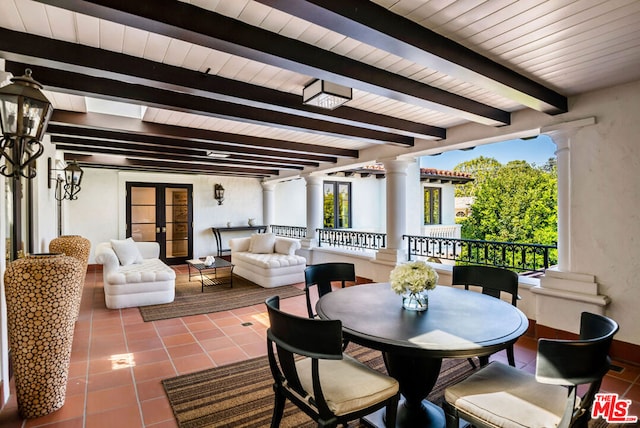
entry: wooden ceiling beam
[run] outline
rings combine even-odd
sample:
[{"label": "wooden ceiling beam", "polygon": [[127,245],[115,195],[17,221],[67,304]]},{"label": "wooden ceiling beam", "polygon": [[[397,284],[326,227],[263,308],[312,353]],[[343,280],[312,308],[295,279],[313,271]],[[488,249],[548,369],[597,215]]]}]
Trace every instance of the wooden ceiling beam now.
[{"label": "wooden ceiling beam", "polygon": [[89,152],[121,154],[126,156],[128,154],[143,154],[165,160],[167,155],[172,155],[173,159],[189,160],[207,163],[213,163],[260,166],[268,165],[272,167],[284,169],[302,169],[306,166],[319,166],[318,163],[305,162],[305,164],[293,161],[278,161],[274,159],[239,155],[237,154],[222,158],[208,156],[206,151],[172,147],[163,145],[134,144],[129,142],[108,140],[100,140],[74,137],[52,136],[51,141],[60,150],[84,151]]},{"label": "wooden ceiling beam", "polygon": [[98,165],[109,166],[115,168],[122,168],[126,167],[138,170],[145,168],[155,169],[166,172],[181,173],[190,173],[213,174],[218,175],[226,173],[236,175],[242,174],[259,177],[276,176],[280,173],[275,169],[247,168],[241,168],[217,165],[194,164],[185,162],[150,160],[127,158],[120,156],[88,155],[80,153],[65,153],[65,160],[77,160],[81,165],[90,166],[93,164]]},{"label": "wooden ceiling beam", "polygon": [[344,106],[334,110],[328,110],[302,104],[302,96],[200,72],[88,46],[56,40],[40,36],[0,28],[0,56],[7,60],[32,64],[50,68],[55,68],[110,79],[125,79],[130,83],[149,85],[169,90],[177,90],[221,101],[240,103],[247,106],[262,108],[298,115],[381,131],[394,132],[411,137],[430,139],[446,139],[446,129]]},{"label": "wooden ceiling beam", "polygon": [[170,0],[154,0],[152,8],[147,2],[126,0],[35,0],[43,3],[170,37],[314,77],[379,95],[492,126],[510,124],[510,113],[446,91],[386,71],[325,50],[180,1]]},{"label": "wooden ceiling beam", "polygon": [[555,91],[477,53],[408,19],[404,18],[369,0],[255,0],[261,3],[388,52],[401,52],[404,58],[469,83],[480,86],[501,96],[536,110],[552,114],[564,113],[568,111],[567,98]]},{"label": "wooden ceiling beam", "polygon": [[31,68],[34,76],[38,76],[38,81],[47,89],[78,95],[91,95],[116,101],[134,101],[144,105],[223,119],[298,131],[381,144],[394,144],[408,146],[413,146],[414,138],[406,136],[300,116],[211,99],[186,93],[167,90],[143,85],[133,84],[118,80],[107,79],[50,68],[6,61],[5,70],[19,75],[27,68]]},{"label": "wooden ceiling beam", "polygon": [[[319,156],[313,160],[332,162],[329,157],[336,158],[357,158],[359,151],[355,150],[263,138],[195,128],[191,128],[147,122],[137,119],[97,113],[83,113],[55,110],[51,118],[47,133],[74,132],[76,127],[79,135],[91,136],[87,134],[80,134],[82,128],[95,131],[93,136],[98,137],[98,133],[102,132],[113,137],[107,137],[121,140],[129,138],[134,141],[146,141],[153,142],[153,138],[159,141],[183,140],[188,141],[190,146],[197,148],[216,150],[234,150],[243,153],[250,153],[249,149],[260,148],[267,151],[269,155],[285,154],[289,156],[307,154]],[[118,133],[123,137],[117,138]]]},{"label": "wooden ceiling beam", "polygon": [[[56,144],[56,147],[60,150],[71,152],[80,152],[90,154],[103,154],[149,160],[158,161],[166,160],[167,156],[157,152],[127,148],[99,147],[80,146],[76,144]],[[180,155],[172,154],[171,160],[177,162],[184,163],[185,167],[190,168],[197,168],[201,166],[213,166],[211,165],[248,168],[250,167],[258,170],[275,168],[279,170],[302,170],[302,167],[294,167],[286,165],[265,165],[260,163],[250,162],[243,162],[239,164],[225,158],[208,159],[196,158],[186,155]]]}]

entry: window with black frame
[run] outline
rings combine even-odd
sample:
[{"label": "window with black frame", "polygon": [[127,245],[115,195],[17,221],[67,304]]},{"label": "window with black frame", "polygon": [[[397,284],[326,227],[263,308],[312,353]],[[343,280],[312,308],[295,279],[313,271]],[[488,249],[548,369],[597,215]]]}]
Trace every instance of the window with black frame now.
[{"label": "window with black frame", "polygon": [[426,225],[441,224],[441,188],[435,187],[424,187],[424,224]]},{"label": "window with black frame", "polygon": [[351,183],[347,182],[325,181],[323,185],[323,228],[351,228]]}]

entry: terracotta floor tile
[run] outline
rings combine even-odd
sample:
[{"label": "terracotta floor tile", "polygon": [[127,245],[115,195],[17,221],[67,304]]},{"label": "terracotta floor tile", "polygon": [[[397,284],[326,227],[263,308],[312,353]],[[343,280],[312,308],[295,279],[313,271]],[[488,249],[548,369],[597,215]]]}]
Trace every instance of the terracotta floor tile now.
[{"label": "terracotta floor tile", "polygon": [[95,391],[117,387],[131,384],[133,381],[133,377],[130,369],[126,368],[125,369],[115,370],[103,373],[94,374],[89,377],[88,391]]},{"label": "terracotta floor tile", "polygon": [[146,351],[133,352],[133,359],[136,365],[149,364],[149,363],[167,361],[171,359],[165,347],[160,349],[153,349]]},{"label": "terracotta floor tile", "polygon": [[191,373],[214,367],[215,364],[210,355],[204,353],[197,355],[192,355],[187,357],[179,358],[174,358],[173,363],[175,367],[179,374],[184,374]]},{"label": "terracotta floor tile", "polygon": [[86,417],[86,427],[89,428],[138,428],[143,427],[140,409],[140,407],[136,404],[126,407],[113,409],[98,413],[92,414],[88,414]]},{"label": "terracotta floor tile", "polygon": [[128,342],[127,347],[129,352],[134,352],[145,351],[155,349],[164,349],[164,344],[160,337],[155,336],[153,337],[149,337],[146,339],[139,340]]},{"label": "terracotta floor tile", "polygon": [[142,382],[137,382],[136,387],[139,401],[143,401],[166,396],[165,395],[165,391],[160,380],[158,379],[153,379],[153,380]]},{"label": "terracotta floor tile", "polygon": [[184,334],[170,335],[165,335],[161,337],[163,342],[166,347],[170,347],[174,346],[185,345],[196,343],[195,337],[190,333],[182,333]]},{"label": "terracotta floor tile", "polygon": [[223,349],[209,352],[209,354],[217,366],[228,364],[246,359],[248,357],[245,352],[236,347],[231,347]]},{"label": "terracotta floor tile", "polygon": [[203,348],[208,351],[212,351],[224,349],[236,346],[232,339],[226,336],[217,338],[206,340],[201,341],[200,343]]},{"label": "terracotta floor tile", "polygon": [[188,344],[170,347],[167,348],[167,351],[172,359],[182,358],[188,356],[196,356],[201,354],[205,352],[198,342]]},{"label": "terracotta floor tile", "polygon": [[233,342],[239,345],[242,345],[256,343],[266,343],[263,337],[257,333],[251,330],[248,330],[245,326],[245,332],[243,333],[232,336]]},{"label": "terracotta floor tile", "polygon": [[215,338],[224,337],[224,332],[215,326],[212,325],[208,330],[202,331],[197,331],[193,332],[193,336],[199,341],[201,341]]},{"label": "terracotta floor tile", "polygon": [[125,385],[119,387],[90,392],[87,397],[86,412],[89,414],[98,413],[115,408],[126,407],[137,401],[136,391],[133,385]]},{"label": "terracotta floor tile", "polygon": [[141,382],[146,381],[153,379],[159,379],[176,376],[175,370],[171,362],[165,361],[167,362],[158,362],[142,365],[138,365],[133,368],[134,375],[137,382]]},{"label": "terracotta floor tile", "polygon": [[166,397],[143,401],[141,404],[145,424],[152,424],[174,419],[173,412]]}]

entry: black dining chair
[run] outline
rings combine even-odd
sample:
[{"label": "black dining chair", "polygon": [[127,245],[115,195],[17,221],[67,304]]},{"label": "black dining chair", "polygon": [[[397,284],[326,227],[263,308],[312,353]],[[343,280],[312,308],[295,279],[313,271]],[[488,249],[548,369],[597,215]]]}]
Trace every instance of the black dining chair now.
[{"label": "black dining chair", "polygon": [[[515,368],[497,361],[492,362],[459,383],[446,389],[444,407],[447,428],[458,428],[460,417],[476,427],[518,426],[555,427],[561,428],[574,427],[586,427],[591,415],[590,410],[603,378],[610,366],[609,351],[613,337],[618,330],[618,324],[605,316],[584,312],[581,315],[579,339],[575,340],[540,339],[538,343],[535,375],[525,370]],[[582,388],[583,394],[577,389],[582,385],[589,385]]]},{"label": "black dining chair", "polygon": [[311,287],[316,286],[319,298],[332,291],[332,282],[340,282],[343,289],[348,281],[353,282],[356,280],[354,264],[350,263],[334,262],[326,263],[311,265],[305,269],[305,291],[308,314],[311,319],[315,316],[312,306],[310,291]]},{"label": "black dining chair", "polygon": [[266,300],[270,326],[267,332],[268,358],[274,381],[275,402],[271,424],[272,428],[279,427],[287,398],[316,422],[318,427],[333,427],[353,421],[386,407],[386,425],[394,428],[400,392],[398,381],[373,369],[342,352],[342,323],[338,320],[325,320],[301,317],[286,313],[279,309],[279,297],[275,296]]},{"label": "black dining chair", "polygon": [[[486,266],[456,266],[453,267],[452,276],[452,285],[463,285],[466,290],[471,286],[480,286],[482,293],[500,299],[503,292],[509,295],[512,306],[517,306],[518,294],[518,276],[515,272],[501,268]],[[514,348],[511,344],[506,350],[509,365],[515,367]],[[479,358],[481,367],[488,363],[489,356],[483,356]],[[473,368],[477,367],[474,362],[470,357],[469,361]]]}]

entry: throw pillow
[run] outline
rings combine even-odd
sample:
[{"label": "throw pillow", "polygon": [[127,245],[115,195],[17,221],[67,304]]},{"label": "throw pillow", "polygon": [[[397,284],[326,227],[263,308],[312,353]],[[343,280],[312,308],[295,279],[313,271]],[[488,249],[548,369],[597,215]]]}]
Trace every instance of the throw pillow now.
[{"label": "throw pillow", "polygon": [[251,237],[250,252],[260,254],[273,253],[275,244],[275,235],[271,233],[266,233],[264,234],[253,234]]},{"label": "throw pillow", "polygon": [[132,238],[128,238],[124,240],[111,240],[111,245],[119,260],[121,265],[125,266],[136,263],[140,263],[144,260],[136,245],[134,240]]}]

